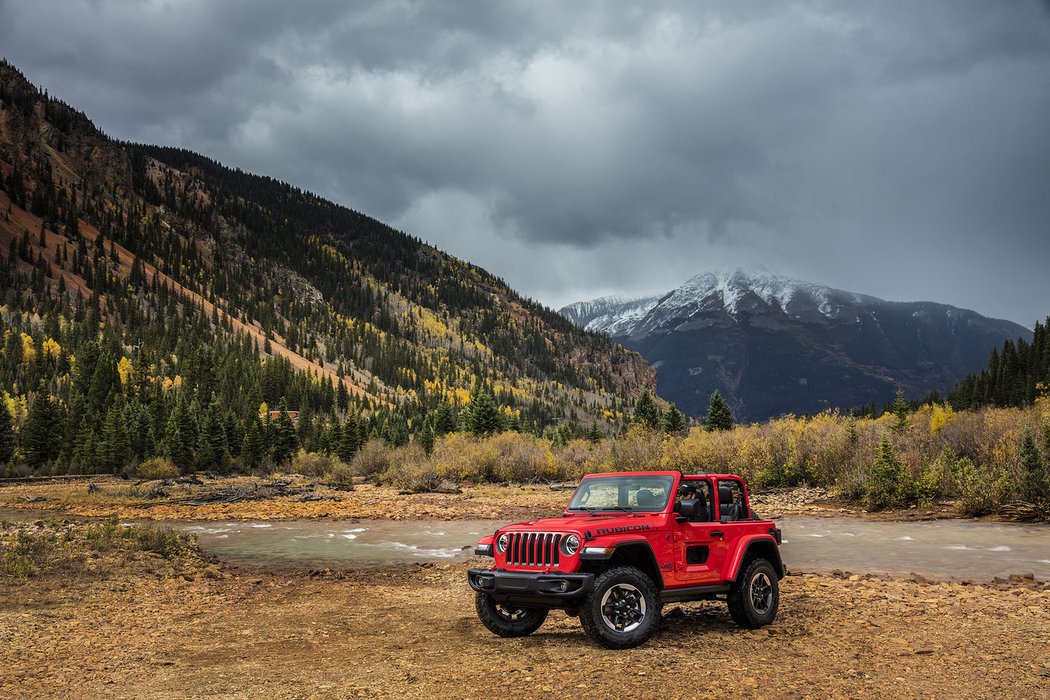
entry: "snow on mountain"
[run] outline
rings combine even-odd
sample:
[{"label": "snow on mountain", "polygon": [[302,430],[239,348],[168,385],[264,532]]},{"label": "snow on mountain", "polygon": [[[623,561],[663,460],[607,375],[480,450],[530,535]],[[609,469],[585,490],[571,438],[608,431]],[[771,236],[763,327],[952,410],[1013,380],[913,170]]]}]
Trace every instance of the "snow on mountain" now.
[{"label": "snow on mountain", "polygon": [[700,312],[722,311],[734,318],[743,311],[755,312],[767,307],[797,319],[815,315],[831,318],[839,317],[851,307],[871,298],[776,274],[762,268],[739,268],[717,272],[704,272],[689,279],[668,294],[636,298],[614,295],[572,304],[561,309],[560,313],[581,327],[613,336],[635,336],[649,332],[676,318],[687,324],[691,317]]},{"label": "snow on mountain", "polygon": [[660,300],[663,296],[635,297],[628,297],[620,295],[612,295],[591,300],[573,303],[561,309],[559,313],[577,325],[589,330],[603,333],[612,336],[629,334],[634,327]]}]

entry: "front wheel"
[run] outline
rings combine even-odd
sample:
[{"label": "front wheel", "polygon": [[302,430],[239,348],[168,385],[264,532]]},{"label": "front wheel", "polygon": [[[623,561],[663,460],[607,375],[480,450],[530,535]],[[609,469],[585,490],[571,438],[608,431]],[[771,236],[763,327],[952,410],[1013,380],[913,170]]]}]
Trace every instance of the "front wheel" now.
[{"label": "front wheel", "polygon": [[530,635],[540,627],[547,618],[548,610],[540,608],[519,607],[515,605],[500,602],[495,600],[490,593],[479,591],[476,594],[476,609],[479,618],[486,628],[495,634],[502,637],[522,637]]},{"label": "front wheel", "polygon": [[593,589],[586,597],[580,610],[580,621],[585,632],[601,645],[613,649],[623,649],[637,646],[645,642],[653,632],[660,615],[657,591],[651,579],[636,567],[625,566],[607,570],[596,577]]},{"label": "front wheel", "polygon": [[727,597],[729,612],[734,622],[744,628],[753,629],[768,625],[774,621],[779,605],[779,592],[778,579],[771,563],[767,559],[756,558],[749,562],[739,576]]}]

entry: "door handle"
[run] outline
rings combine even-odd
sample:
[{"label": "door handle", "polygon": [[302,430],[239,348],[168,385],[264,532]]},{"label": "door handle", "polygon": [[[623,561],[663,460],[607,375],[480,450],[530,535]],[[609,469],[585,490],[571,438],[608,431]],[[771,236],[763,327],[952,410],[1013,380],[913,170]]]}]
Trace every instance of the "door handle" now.
[{"label": "door handle", "polygon": [[724,537],[725,533],[724,531],[711,531],[710,534],[713,537],[720,537],[718,538]]}]

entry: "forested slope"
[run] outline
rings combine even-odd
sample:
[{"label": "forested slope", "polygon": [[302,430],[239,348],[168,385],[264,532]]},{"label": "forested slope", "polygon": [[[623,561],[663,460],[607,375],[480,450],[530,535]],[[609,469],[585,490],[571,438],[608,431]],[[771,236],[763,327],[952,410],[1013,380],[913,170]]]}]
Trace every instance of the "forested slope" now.
[{"label": "forested slope", "polygon": [[[619,423],[630,397],[655,384],[653,372],[640,357],[598,334],[582,331],[550,310],[518,295],[497,277],[373,219],[272,179],[230,169],[189,151],[117,142],[103,135],[83,114],[36,89],[10,64],[0,63],[0,279],[3,291],[0,387],[18,435],[16,456],[39,468],[109,470],[156,453],[170,454],[176,441],[190,446],[181,466],[214,467],[238,458],[244,446],[272,457],[274,429],[258,419],[261,404],[301,411],[295,442],[317,450],[374,436],[396,443],[465,410],[472,392],[492,394],[507,426],[538,432],[556,423],[570,432],[597,419],[610,430]],[[341,432],[348,416],[357,435],[343,442]]]}]

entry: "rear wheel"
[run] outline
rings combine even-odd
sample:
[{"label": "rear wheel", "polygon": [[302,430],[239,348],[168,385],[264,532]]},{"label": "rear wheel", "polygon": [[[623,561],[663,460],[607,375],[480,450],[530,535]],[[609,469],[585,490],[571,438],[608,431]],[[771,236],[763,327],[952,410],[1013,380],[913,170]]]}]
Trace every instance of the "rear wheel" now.
[{"label": "rear wheel", "polygon": [[497,601],[487,592],[478,591],[476,595],[476,609],[479,618],[486,628],[495,634],[504,637],[519,637],[528,636],[539,628],[547,618],[548,609],[522,607]]},{"label": "rear wheel", "polygon": [[729,612],[733,621],[741,627],[753,629],[767,625],[774,621],[779,605],[779,591],[778,580],[773,566],[767,559],[757,558],[747,563],[727,597]]},{"label": "rear wheel", "polygon": [[580,610],[580,620],[585,632],[601,645],[608,648],[619,649],[634,647],[644,643],[653,632],[660,615],[659,603],[656,588],[651,579],[635,567],[625,566],[607,570],[596,577],[592,591],[587,595]]}]

